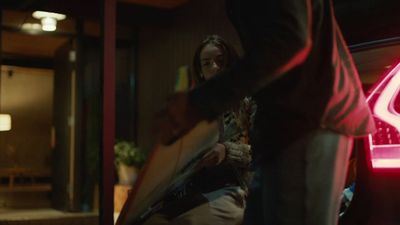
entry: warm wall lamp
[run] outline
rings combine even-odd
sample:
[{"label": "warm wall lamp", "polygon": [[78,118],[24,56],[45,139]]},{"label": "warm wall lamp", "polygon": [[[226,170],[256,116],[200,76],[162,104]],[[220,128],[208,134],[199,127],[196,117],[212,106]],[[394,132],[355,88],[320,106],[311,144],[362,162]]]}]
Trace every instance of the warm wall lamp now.
[{"label": "warm wall lamp", "polygon": [[8,114],[0,114],[0,131],[7,131],[11,130],[11,116]]},{"label": "warm wall lamp", "polygon": [[[0,131],[7,131],[11,130],[11,115],[9,114],[4,114],[0,113]],[[2,95],[1,90],[2,84],[1,80],[2,76],[1,72],[0,74],[0,98]],[[0,100],[0,109],[1,107],[1,98]],[[1,112],[1,108],[0,110]]]},{"label": "warm wall lamp", "polygon": [[57,13],[41,11],[34,11],[32,15],[34,18],[39,19],[41,20],[42,28],[42,30],[47,31],[55,31],[56,29],[57,21],[62,20],[66,18],[66,15]]}]

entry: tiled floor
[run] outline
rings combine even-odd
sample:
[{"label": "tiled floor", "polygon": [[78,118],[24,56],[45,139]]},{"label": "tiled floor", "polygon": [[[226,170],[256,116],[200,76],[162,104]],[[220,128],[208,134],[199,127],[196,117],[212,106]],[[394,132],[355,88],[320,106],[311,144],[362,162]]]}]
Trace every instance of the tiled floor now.
[{"label": "tiled floor", "polygon": [[0,225],[64,225],[99,225],[99,217],[97,212],[73,213],[69,212],[65,212],[47,208],[43,209],[21,210],[0,208]]}]

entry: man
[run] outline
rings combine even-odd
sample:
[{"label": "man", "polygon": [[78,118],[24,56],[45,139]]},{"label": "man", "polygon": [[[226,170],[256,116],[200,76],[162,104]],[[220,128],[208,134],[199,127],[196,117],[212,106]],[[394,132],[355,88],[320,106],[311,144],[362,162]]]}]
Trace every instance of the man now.
[{"label": "man", "polygon": [[366,135],[374,131],[374,123],[360,86],[359,77],[334,16],[331,0],[226,0],[227,12],[240,37],[244,52],[242,59],[230,69],[220,73],[203,85],[187,93],[180,93],[171,98],[163,112],[160,124],[162,128],[159,135],[162,141],[169,143],[187,132],[200,120],[212,120],[239,102],[244,96],[253,95],[258,107],[255,118],[252,144],[257,171],[252,187],[245,217],[245,224],[280,224],[336,225],[340,203],[340,196],[343,189],[347,167],[347,163],[351,150],[353,137]]}]

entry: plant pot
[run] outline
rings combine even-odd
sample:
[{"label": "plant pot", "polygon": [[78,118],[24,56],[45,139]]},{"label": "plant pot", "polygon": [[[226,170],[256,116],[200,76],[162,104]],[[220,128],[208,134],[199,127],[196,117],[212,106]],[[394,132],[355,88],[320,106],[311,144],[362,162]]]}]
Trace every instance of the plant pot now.
[{"label": "plant pot", "polygon": [[134,166],[127,166],[123,164],[120,164],[118,167],[118,172],[119,184],[128,185],[133,185],[136,180],[138,173],[138,169]]}]

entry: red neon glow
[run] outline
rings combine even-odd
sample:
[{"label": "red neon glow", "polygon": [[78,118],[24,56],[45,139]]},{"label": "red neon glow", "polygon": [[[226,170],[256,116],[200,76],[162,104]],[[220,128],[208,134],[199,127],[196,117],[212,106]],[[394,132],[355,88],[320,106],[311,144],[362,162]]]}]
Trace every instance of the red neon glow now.
[{"label": "red neon glow", "polygon": [[376,86],[368,97],[367,100],[372,110],[377,128],[377,132],[375,134],[369,135],[368,140],[372,166],[374,168],[400,168],[400,113],[396,111],[396,107],[395,101],[400,92],[400,63],[398,63],[383,79],[379,81],[378,85]]}]

